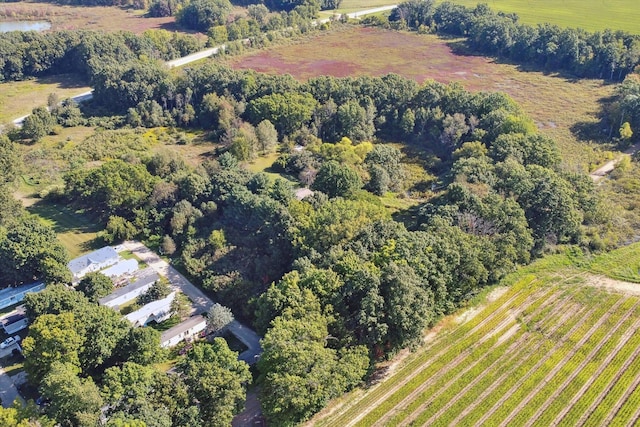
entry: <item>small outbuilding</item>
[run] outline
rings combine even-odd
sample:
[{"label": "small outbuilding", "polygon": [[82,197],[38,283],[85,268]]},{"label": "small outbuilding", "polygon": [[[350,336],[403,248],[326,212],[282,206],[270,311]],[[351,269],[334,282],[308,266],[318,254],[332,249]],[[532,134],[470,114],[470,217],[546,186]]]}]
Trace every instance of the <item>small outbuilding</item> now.
[{"label": "small outbuilding", "polygon": [[24,306],[20,306],[11,313],[7,315],[0,320],[2,327],[7,335],[13,335],[20,331],[24,329],[29,325],[29,321],[26,316],[26,312]]},{"label": "small outbuilding", "polygon": [[192,316],[186,320],[162,333],[160,347],[167,348],[172,347],[183,341],[194,337],[206,329],[206,318],[200,315]]}]

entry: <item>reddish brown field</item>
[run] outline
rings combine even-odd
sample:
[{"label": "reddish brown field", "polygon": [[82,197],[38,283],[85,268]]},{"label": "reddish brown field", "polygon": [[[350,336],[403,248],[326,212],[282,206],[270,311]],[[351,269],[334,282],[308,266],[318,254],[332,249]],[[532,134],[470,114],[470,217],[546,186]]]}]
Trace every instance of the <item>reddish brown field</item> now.
[{"label": "reddish brown field", "polygon": [[281,46],[231,59],[231,65],[236,68],[251,69],[268,73],[288,73],[303,80],[320,75],[331,75],[339,77],[354,75],[367,75],[378,76],[393,72],[420,82],[431,79],[446,83],[459,82],[470,91],[504,91],[513,97],[534,119],[541,129],[559,142],[567,165],[583,170],[592,169],[605,158],[598,145],[589,141],[579,141],[570,129],[577,124],[596,124],[601,101],[612,95],[614,88],[598,80],[575,80],[538,72],[522,71],[514,65],[498,63],[493,59],[456,53],[460,48],[460,40],[446,40],[434,36],[358,27],[322,35],[291,45]]},{"label": "reddish brown field", "polygon": [[63,6],[47,3],[24,3],[8,3],[0,5],[0,20],[4,21],[15,20],[46,20],[52,23],[52,30],[70,30],[79,29],[113,31],[125,30],[140,33],[150,29],[158,29],[177,30],[174,17],[152,18],[145,18],[142,11],[127,10],[116,7],[99,7]]}]

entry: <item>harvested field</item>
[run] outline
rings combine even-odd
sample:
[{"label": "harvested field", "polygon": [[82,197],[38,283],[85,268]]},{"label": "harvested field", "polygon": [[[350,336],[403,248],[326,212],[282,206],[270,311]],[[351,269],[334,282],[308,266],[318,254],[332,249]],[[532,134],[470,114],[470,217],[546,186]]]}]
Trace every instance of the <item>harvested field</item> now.
[{"label": "harvested field", "polygon": [[597,115],[603,102],[613,94],[614,87],[599,80],[578,80],[556,75],[550,75],[537,71],[526,71],[514,65],[501,63],[489,58],[462,54],[464,48],[461,40],[447,40],[431,35],[422,35],[368,28],[351,28],[346,30],[318,36],[297,44],[281,46],[231,59],[230,64],[237,68],[252,69],[268,73],[290,74],[302,80],[319,75],[331,75],[339,77],[354,75],[383,75],[387,73],[396,73],[420,82],[431,79],[445,83],[459,82],[469,90],[478,91],[504,91],[513,97],[529,114],[536,122],[541,130],[558,141],[566,163],[571,168],[584,171],[593,169],[607,157],[595,141],[580,140],[587,129],[597,128]]},{"label": "harvested field", "polygon": [[[460,324],[448,322],[424,348],[411,357],[387,379],[366,390],[358,390],[341,400],[342,405],[332,408],[308,424],[323,426],[487,425],[498,426],[601,425],[636,425],[640,416],[640,393],[637,388],[640,382],[640,296],[625,293],[622,287],[608,292],[588,286],[590,274],[567,268],[565,279],[544,274],[523,276],[506,292],[485,306],[481,312]],[[578,277],[588,285],[574,285]]]},{"label": "harvested field", "polygon": [[140,33],[150,29],[164,29],[174,31],[178,30],[173,17],[151,18],[144,17],[145,12],[141,10],[123,9],[116,7],[108,7],[96,6],[92,7],[74,6],[62,6],[49,3],[22,2],[18,3],[5,3],[0,6],[0,20],[4,21],[15,20],[46,20],[51,22],[53,31],[82,29],[87,30],[101,30],[110,32],[124,30]]}]

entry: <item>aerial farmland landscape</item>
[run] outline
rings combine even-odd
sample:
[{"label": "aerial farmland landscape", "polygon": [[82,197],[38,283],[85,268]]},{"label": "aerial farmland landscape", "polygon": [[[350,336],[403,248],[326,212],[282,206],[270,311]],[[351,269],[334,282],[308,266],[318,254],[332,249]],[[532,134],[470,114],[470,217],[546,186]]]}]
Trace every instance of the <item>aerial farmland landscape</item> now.
[{"label": "aerial farmland landscape", "polygon": [[265,0],[261,2],[218,0],[21,0],[0,2],[0,425],[7,426],[397,426],[636,426],[640,421],[640,9],[633,1],[471,0]]}]

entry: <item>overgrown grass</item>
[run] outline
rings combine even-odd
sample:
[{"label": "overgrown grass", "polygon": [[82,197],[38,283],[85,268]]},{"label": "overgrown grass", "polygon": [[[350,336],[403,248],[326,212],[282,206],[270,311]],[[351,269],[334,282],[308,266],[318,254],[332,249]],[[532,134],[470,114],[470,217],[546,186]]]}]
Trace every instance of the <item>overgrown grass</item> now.
[{"label": "overgrown grass", "polygon": [[[597,31],[606,29],[621,30],[636,34],[640,33],[639,21],[640,23],[640,9],[636,0],[548,0],[537,0],[533,2],[529,0],[486,0],[485,3],[494,10],[517,13],[523,23],[534,24],[551,23],[562,27],[581,28],[591,31]],[[477,0],[451,0],[452,2],[470,7],[475,7]],[[362,4],[362,0],[344,0],[342,8],[352,2]]]},{"label": "overgrown grass", "polygon": [[616,279],[636,283],[640,283],[640,243],[636,243],[611,252],[600,254],[585,262],[586,267],[592,272],[604,275]]}]

